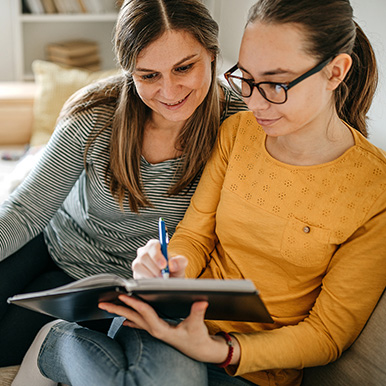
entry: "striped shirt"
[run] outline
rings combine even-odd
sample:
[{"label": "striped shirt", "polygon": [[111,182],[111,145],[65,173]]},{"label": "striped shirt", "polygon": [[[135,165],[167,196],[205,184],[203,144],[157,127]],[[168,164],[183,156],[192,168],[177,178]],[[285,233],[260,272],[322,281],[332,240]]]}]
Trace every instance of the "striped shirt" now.
[{"label": "striped shirt", "polygon": [[[0,208],[0,260],[12,254],[43,230],[50,255],[59,267],[74,279],[105,272],[131,277],[131,262],[136,256],[137,249],[145,244],[149,239],[158,237],[158,218],[163,217],[171,235],[182,218],[190,202],[191,197],[195,190],[200,176],[196,177],[192,184],[177,195],[169,196],[167,192],[175,175],[180,159],[173,159],[155,164],[148,163],[142,156],[140,168],[144,192],[154,207],[141,208],[139,214],[131,212],[128,203],[124,203],[123,212],[111,193],[105,175],[109,161],[111,130],[110,122],[115,111],[115,104],[106,104],[66,117],[59,122],[40,160],[25,180]],[[225,106],[221,118],[221,122],[234,113],[247,109],[243,101],[224,86]],[[107,129],[98,136],[87,152],[87,175],[84,168],[84,157],[87,141],[91,133],[107,125]]]}]

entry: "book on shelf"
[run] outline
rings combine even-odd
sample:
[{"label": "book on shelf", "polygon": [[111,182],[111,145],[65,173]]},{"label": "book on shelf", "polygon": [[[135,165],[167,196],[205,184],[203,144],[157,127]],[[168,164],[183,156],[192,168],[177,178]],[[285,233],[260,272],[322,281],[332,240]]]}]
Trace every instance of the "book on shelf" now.
[{"label": "book on shelf", "polygon": [[27,14],[31,13],[31,11],[28,6],[26,0],[22,0],[21,5],[22,7],[21,8],[22,14]]},{"label": "book on shelf", "polygon": [[88,12],[86,7],[85,6],[84,2],[82,1],[84,0],[77,0],[79,4],[81,11],[84,13]]},{"label": "book on shelf", "polygon": [[151,305],[162,318],[184,318],[189,315],[192,304],[197,301],[207,301],[209,305],[206,312],[205,318],[209,320],[226,320],[267,323],[273,322],[252,281],[248,280],[192,279],[166,279],[158,278],[137,280],[133,279],[125,279],[113,274],[99,274],[50,290],[16,295],[8,299],[8,302],[38,312],[70,321],[81,321],[108,318],[116,316],[98,308],[99,302],[110,302],[121,304],[118,295],[125,294],[135,297]]},{"label": "book on shelf", "polygon": [[60,13],[68,13],[67,11],[66,0],[54,0],[54,3],[56,8],[59,14]]},{"label": "book on shelf", "polygon": [[92,14],[115,13],[118,11],[123,2],[114,0],[22,0],[22,13],[43,14],[51,14],[55,13],[66,14],[71,14],[88,13]]},{"label": "book on shelf", "polygon": [[57,13],[57,9],[55,5],[54,0],[41,0],[45,11],[45,13],[50,14]]},{"label": "book on shelf", "polygon": [[99,64],[101,61],[99,54],[87,55],[80,56],[68,58],[68,57],[57,55],[47,54],[46,56],[47,60],[51,61],[56,63],[63,64],[70,66],[79,67],[83,67],[89,65],[95,64]]},{"label": "book on shelf", "polygon": [[120,7],[117,1],[115,0],[100,0],[98,1],[102,2],[103,12],[106,13],[113,13],[118,11]]},{"label": "book on shelf", "polygon": [[30,13],[35,14],[43,14],[45,13],[45,9],[44,8],[41,0],[25,0],[24,2],[26,7],[29,11]]},{"label": "book on shelf", "polygon": [[46,45],[46,52],[47,54],[65,58],[73,58],[88,55],[94,55],[99,53],[99,47],[97,42],[85,40],[77,39],[79,40],[71,40],[54,43],[50,43]]},{"label": "book on shelf", "polygon": [[99,53],[99,47],[96,42],[85,40],[72,40],[68,41],[46,44],[46,59],[52,62],[69,67],[76,67],[86,69],[92,71],[98,71],[101,67],[101,59]]},{"label": "book on shelf", "polygon": [[82,0],[53,0],[57,9],[59,13],[70,14],[82,13],[86,11],[85,10],[81,1]]},{"label": "book on shelf", "polygon": [[87,12],[95,14],[117,12],[117,8],[116,1],[114,0],[82,0],[83,4],[87,11]]},{"label": "book on shelf", "polygon": [[82,7],[79,1],[77,0],[66,0],[66,5],[68,10],[67,13],[82,13],[83,11]]},{"label": "book on shelf", "polygon": [[77,66],[69,65],[63,63],[52,61],[54,60],[47,60],[49,61],[56,64],[61,66],[62,68],[73,69],[75,68],[81,70],[85,70],[91,72],[101,71],[102,69],[101,63],[97,63],[81,66],[82,67]]}]

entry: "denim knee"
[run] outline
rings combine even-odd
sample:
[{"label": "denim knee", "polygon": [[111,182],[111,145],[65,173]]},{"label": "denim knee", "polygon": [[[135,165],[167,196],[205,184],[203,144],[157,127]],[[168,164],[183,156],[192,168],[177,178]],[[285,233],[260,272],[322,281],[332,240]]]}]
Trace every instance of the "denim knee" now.
[{"label": "denim knee", "polygon": [[117,332],[114,339],[124,348],[128,364],[128,371],[126,381],[128,385],[155,385],[202,386],[207,385],[207,373],[206,364],[193,360],[167,344],[153,337],[145,331],[122,326]]},{"label": "denim knee", "polygon": [[79,326],[75,323],[60,322],[51,329],[42,346],[38,359],[38,363],[43,375],[56,381],[76,386],[89,385],[112,385],[116,386],[127,385],[149,386],[154,385],[203,386],[207,385],[207,372],[206,365],[190,358],[168,345],[154,338],[145,331],[122,326],[117,330],[114,340],[101,333]]}]

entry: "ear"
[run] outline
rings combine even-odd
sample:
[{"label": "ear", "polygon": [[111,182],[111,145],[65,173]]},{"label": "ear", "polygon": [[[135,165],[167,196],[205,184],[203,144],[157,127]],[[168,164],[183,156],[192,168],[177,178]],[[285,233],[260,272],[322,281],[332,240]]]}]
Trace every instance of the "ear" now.
[{"label": "ear", "polygon": [[352,63],[352,59],[350,55],[343,53],[345,54],[340,54],[335,57],[327,67],[328,73],[328,90],[332,91],[336,89],[344,79],[351,67]]}]

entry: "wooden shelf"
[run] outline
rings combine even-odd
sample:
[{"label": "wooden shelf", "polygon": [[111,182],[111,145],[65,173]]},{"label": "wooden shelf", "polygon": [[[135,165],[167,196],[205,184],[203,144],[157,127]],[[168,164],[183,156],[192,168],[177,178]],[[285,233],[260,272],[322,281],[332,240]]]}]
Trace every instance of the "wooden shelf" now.
[{"label": "wooden shelf", "polygon": [[[16,81],[33,80],[31,64],[35,59],[45,60],[45,46],[50,43],[61,42],[61,41],[82,39],[96,41],[99,46],[102,63],[102,71],[116,67],[112,41],[114,28],[118,13],[80,13],[66,14],[62,13],[54,14],[22,14],[21,0],[12,0],[11,5],[15,47],[14,52],[14,61],[16,65]],[[111,0],[114,4],[115,0]]]}]

